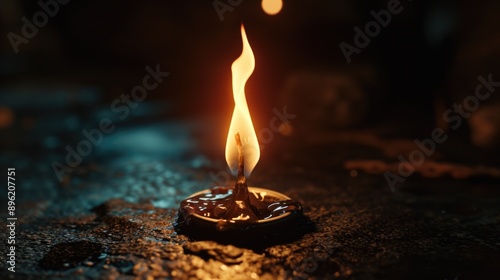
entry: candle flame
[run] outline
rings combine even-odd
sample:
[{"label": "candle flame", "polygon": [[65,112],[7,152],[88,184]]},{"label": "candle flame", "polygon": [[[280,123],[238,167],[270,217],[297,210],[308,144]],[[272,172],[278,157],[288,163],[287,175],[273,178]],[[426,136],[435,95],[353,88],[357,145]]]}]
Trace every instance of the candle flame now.
[{"label": "candle flame", "polygon": [[238,150],[235,135],[239,132],[242,145],[242,151],[244,158],[244,174],[247,178],[254,168],[258,161],[260,156],[260,150],[257,136],[255,132],[246,100],[244,88],[248,79],[253,72],[255,67],[255,61],[254,56],[246,35],[245,30],[243,25],[241,25],[241,31],[243,46],[242,54],[233,63],[231,68],[232,72],[232,86],[235,105],[229,130],[226,145],[226,149],[225,153],[227,164],[235,176],[238,168]]}]

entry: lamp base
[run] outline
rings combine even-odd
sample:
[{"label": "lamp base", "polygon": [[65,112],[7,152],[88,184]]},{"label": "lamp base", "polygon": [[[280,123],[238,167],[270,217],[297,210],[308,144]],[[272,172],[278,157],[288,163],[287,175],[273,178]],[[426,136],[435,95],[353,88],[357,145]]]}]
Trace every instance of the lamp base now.
[{"label": "lamp base", "polygon": [[[195,240],[211,240],[226,244],[230,244],[248,247],[265,246],[293,241],[305,234],[311,223],[302,213],[302,205],[281,193],[267,189],[252,187],[248,187],[248,191],[271,209],[271,214],[265,217],[261,217],[256,221],[250,223],[243,221],[226,221],[221,218],[216,218],[216,206],[230,200],[233,188],[217,187],[212,189],[207,189],[193,194],[181,203],[175,223],[175,228],[178,233],[186,235]],[[220,227],[221,222],[225,222],[228,226]]]}]

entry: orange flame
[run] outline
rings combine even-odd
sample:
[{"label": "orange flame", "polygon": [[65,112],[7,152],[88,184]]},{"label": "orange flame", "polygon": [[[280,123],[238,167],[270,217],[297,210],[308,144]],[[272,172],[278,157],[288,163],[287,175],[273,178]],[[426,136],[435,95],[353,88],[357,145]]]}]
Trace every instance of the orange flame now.
[{"label": "orange flame", "polygon": [[244,157],[244,171],[245,177],[248,177],[256,165],[260,157],[260,149],[247,104],[244,91],[245,85],[248,79],[253,72],[255,67],[255,61],[254,56],[245,32],[244,26],[242,24],[241,31],[243,46],[242,54],[233,63],[231,68],[232,72],[232,80],[233,96],[235,103],[235,107],[233,113],[226,144],[226,149],[225,153],[227,164],[235,176],[238,168],[238,151],[235,138],[236,132],[240,134],[242,145],[242,150]]}]

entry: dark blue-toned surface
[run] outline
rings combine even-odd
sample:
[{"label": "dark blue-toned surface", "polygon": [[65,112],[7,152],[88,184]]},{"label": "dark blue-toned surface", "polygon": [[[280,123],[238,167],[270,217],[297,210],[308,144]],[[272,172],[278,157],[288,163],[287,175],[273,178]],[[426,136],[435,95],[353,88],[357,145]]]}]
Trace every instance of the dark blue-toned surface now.
[{"label": "dark blue-toned surface", "polygon": [[[479,277],[494,277],[499,274],[500,245],[498,237],[500,230],[500,189],[494,180],[473,181],[411,177],[393,193],[382,176],[348,172],[341,167],[346,159],[365,157],[381,157],[376,148],[352,144],[329,144],[319,140],[317,144],[296,134],[289,137],[278,135],[265,148],[260,162],[249,180],[251,185],[274,189],[297,199],[303,204],[305,214],[317,225],[317,230],[294,242],[256,250],[221,245],[211,242],[193,242],[175,232],[172,226],[179,202],[190,194],[205,188],[214,182],[211,175],[226,170],[223,155],[215,152],[224,143],[215,143],[214,131],[221,131],[220,124],[207,120],[171,120],[161,117],[161,105],[144,103],[144,111],[124,121],[116,121],[116,130],[106,135],[81,164],[59,181],[51,165],[55,161],[65,163],[65,145],[75,146],[83,139],[80,129],[94,129],[101,118],[110,112],[89,105],[79,116],[62,110],[43,110],[31,116],[33,125],[26,126],[20,113],[3,138],[1,166],[17,167],[18,236],[18,277],[30,279],[73,279],[102,277],[112,279],[186,278],[193,277],[202,278],[269,279],[280,278],[403,279],[473,279]],[[0,265],[3,274],[7,265],[3,261]],[[3,230],[0,238],[7,238]]]}]

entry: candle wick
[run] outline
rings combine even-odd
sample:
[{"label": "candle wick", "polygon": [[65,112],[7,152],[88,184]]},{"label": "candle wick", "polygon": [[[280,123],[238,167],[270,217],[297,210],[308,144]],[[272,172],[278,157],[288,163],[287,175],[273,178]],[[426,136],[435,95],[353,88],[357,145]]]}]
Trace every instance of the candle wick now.
[{"label": "candle wick", "polygon": [[240,135],[238,131],[235,135],[236,142],[238,151],[238,168],[237,179],[237,183],[241,184],[245,184],[246,183],[246,179],[244,173],[244,160],[243,147],[240,136]]}]

